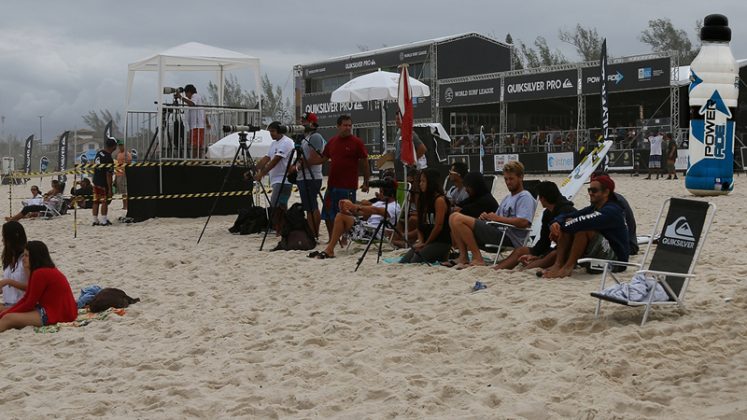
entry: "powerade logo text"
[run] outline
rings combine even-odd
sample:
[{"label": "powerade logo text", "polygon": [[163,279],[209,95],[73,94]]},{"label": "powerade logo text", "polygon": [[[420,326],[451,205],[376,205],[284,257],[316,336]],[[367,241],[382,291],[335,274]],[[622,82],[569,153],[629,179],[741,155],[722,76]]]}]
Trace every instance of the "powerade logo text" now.
[{"label": "powerade logo text", "polygon": [[[705,124],[704,135],[704,153],[706,157],[721,159],[725,159],[725,147],[726,125],[717,123],[717,105],[716,101],[708,100],[705,107],[704,126]],[[726,122],[724,118],[724,123]]]}]

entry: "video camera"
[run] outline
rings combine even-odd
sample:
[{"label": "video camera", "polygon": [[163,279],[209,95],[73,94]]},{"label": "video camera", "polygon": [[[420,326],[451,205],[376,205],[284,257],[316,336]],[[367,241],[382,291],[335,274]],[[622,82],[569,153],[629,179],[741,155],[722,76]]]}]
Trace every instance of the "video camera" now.
[{"label": "video camera", "polygon": [[378,180],[374,180],[369,182],[369,187],[381,188],[383,195],[387,197],[395,197],[398,185],[398,184],[395,178],[391,176],[386,176],[383,178]]},{"label": "video camera", "polygon": [[183,93],[185,89],[182,87],[176,87],[178,88],[170,87],[164,87],[163,90],[163,94],[174,94],[179,93],[179,94]]},{"label": "video camera", "polygon": [[253,132],[260,131],[262,127],[250,125],[222,125],[222,129],[224,133],[235,132],[243,132],[241,131]]}]

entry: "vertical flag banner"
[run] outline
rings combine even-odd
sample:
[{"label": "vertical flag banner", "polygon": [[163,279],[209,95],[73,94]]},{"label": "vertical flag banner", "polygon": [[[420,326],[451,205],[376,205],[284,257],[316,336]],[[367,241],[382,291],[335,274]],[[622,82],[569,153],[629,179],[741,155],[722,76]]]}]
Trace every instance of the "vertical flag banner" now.
[{"label": "vertical flag banner", "polygon": [[398,90],[398,106],[401,116],[402,121],[401,128],[401,161],[406,165],[415,165],[415,153],[413,141],[413,111],[412,96],[409,81],[408,66],[403,63],[400,76]]},{"label": "vertical flag banner", "polygon": [[602,130],[603,140],[607,140],[609,137],[609,108],[607,90],[607,53],[606,38],[603,40],[600,59],[600,84],[601,112]]},{"label": "vertical flag banner", "polygon": [[[69,131],[65,131],[60,137],[59,141],[58,154],[57,156],[58,160],[58,164],[57,171],[63,171],[67,170],[68,150],[68,139]],[[64,175],[58,175],[58,180],[64,184],[67,180],[67,176],[63,174]]]},{"label": "vertical flag banner", "polygon": [[25,141],[24,156],[24,173],[31,173],[31,161],[33,141],[34,135],[30,135]]},{"label": "vertical flag banner", "polygon": [[481,125],[480,128],[479,140],[480,142],[480,162],[479,167],[480,173],[484,173],[483,162],[485,154],[484,145],[485,143],[484,126]]}]

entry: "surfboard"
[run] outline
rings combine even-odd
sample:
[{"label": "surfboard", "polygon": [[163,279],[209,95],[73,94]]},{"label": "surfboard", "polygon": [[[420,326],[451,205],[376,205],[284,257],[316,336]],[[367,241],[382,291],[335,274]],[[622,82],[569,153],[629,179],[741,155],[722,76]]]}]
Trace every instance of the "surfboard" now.
[{"label": "surfboard", "polygon": [[[558,186],[561,193],[568,201],[573,201],[574,198],[597,168],[603,161],[613,144],[612,140],[610,140],[600,143],[588,154],[583,158],[570,174],[563,179]],[[532,245],[538,241],[541,228],[541,224],[543,209],[538,209],[535,214],[530,235]],[[584,207],[576,203],[578,208]]]}]

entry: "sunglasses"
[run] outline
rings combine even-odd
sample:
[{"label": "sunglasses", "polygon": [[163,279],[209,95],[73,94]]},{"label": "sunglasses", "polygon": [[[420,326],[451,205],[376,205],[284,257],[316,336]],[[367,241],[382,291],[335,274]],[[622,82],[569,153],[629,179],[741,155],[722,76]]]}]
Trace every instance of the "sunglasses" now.
[{"label": "sunglasses", "polygon": [[599,188],[591,187],[589,188],[588,189],[588,193],[593,194],[603,191],[603,189]]}]

